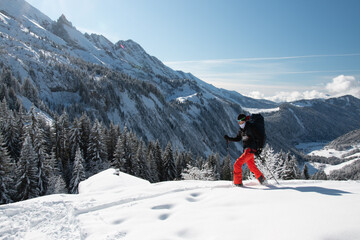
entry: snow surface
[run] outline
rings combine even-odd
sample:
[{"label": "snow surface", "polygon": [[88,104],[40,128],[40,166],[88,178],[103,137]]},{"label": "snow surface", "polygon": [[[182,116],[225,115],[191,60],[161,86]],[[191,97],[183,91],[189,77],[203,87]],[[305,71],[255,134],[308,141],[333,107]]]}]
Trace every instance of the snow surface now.
[{"label": "snow surface", "polygon": [[351,160],[338,164],[334,165],[321,163],[315,162],[308,163],[309,165],[318,170],[323,170],[328,176],[332,171],[336,170],[339,170],[345,167],[346,166],[350,165],[359,160],[360,160],[360,158],[355,159]]},{"label": "snow surface", "polygon": [[176,181],[153,184],[123,173],[116,175],[115,169],[110,169],[88,179],[80,184],[80,195],[51,195],[17,203],[0,206],[0,239],[137,239],[208,239],[308,239],[360,239],[360,181],[281,181],[279,185],[262,186],[253,181],[245,181],[245,188],[234,187],[230,181]]},{"label": "snow surface", "polygon": [[355,145],[357,146],[353,146],[353,147],[343,151],[341,151],[327,147],[325,146],[324,148],[317,150],[315,150],[309,153],[308,155],[316,156],[331,157],[344,158],[344,156],[348,155],[350,152],[356,149],[360,149],[360,145]]}]

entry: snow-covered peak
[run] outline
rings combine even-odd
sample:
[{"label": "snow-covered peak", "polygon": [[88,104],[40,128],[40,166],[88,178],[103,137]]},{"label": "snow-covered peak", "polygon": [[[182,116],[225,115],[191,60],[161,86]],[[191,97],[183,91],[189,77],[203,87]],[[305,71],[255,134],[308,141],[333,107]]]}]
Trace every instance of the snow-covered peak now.
[{"label": "snow-covered peak", "polygon": [[73,27],[72,23],[69,21],[67,19],[63,13],[58,20],[57,19],[58,23],[64,24],[70,27]]},{"label": "snow-covered peak", "polygon": [[114,46],[114,44],[108,39],[105,36],[96,34],[91,34],[85,33],[85,37],[95,45],[99,48],[102,49],[109,51],[112,51],[112,49]]},{"label": "snow-covered peak", "polygon": [[49,23],[53,21],[52,20],[44,14],[24,0],[0,0],[0,9],[4,11],[9,15],[12,17],[19,19],[29,18],[34,20],[41,24],[45,23]]}]

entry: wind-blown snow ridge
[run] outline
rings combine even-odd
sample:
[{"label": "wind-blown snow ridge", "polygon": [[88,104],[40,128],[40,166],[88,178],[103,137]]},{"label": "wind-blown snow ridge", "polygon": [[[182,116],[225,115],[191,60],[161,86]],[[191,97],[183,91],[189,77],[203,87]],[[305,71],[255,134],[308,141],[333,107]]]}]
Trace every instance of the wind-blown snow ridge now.
[{"label": "wind-blown snow ridge", "polygon": [[130,239],[252,239],[360,239],[359,218],[360,182],[308,181],[295,180],[291,181],[281,181],[279,185],[260,186],[256,181],[245,181],[245,188],[234,187],[230,181],[177,181],[152,184],[123,173],[117,174],[114,169],[109,169],[81,183],[82,193],[75,195],[51,195],[13,204],[0,206],[0,239]]}]

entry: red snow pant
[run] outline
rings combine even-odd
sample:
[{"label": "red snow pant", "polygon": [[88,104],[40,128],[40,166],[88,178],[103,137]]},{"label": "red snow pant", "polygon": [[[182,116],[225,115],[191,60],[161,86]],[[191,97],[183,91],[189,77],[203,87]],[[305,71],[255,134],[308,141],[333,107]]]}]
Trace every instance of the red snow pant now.
[{"label": "red snow pant", "polygon": [[256,178],[258,179],[260,176],[264,176],[263,175],[260,170],[259,170],[255,164],[254,153],[251,153],[251,149],[247,148],[246,148],[243,154],[238,158],[234,164],[233,178],[234,184],[241,184],[242,182],[242,168],[243,164],[247,163],[249,170],[254,173]]}]

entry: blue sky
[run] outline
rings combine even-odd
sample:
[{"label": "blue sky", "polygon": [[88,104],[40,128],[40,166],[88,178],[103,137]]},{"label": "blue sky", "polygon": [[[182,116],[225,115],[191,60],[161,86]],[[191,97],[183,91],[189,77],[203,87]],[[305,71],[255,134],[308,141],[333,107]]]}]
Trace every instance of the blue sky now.
[{"label": "blue sky", "polygon": [[244,95],[275,100],[292,100],[300,98],[323,97],[327,95],[336,96],[349,93],[360,98],[360,1],[356,0],[74,0],[28,0],[28,2],[55,20],[63,13],[78,29],[84,32],[102,34],[113,42],[130,39],[136,41],[151,55],[155,56],[172,68],[192,73],[201,79],[218,87],[237,91]]}]

